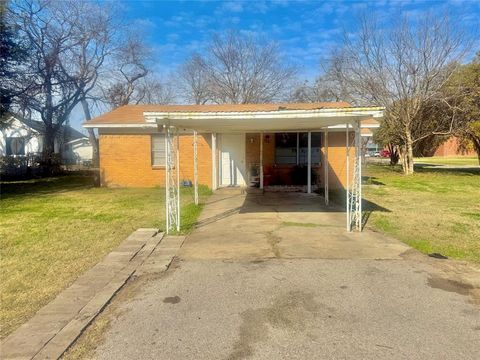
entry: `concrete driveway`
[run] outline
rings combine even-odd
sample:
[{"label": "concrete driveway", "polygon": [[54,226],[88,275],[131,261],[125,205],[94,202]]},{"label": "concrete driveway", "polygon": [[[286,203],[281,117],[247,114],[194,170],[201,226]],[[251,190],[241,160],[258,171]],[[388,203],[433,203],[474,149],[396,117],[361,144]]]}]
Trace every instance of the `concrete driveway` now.
[{"label": "concrete driveway", "polygon": [[344,231],[345,214],[334,209],[321,212],[321,198],[299,194],[242,195],[225,191],[212,196],[202,215],[199,227],[185,241],[178,258],[163,276],[147,281],[132,298],[117,305],[119,310],[105,336],[105,340],[96,350],[94,357],[101,359],[278,359],[282,358],[303,359],[323,358],[370,359],[378,358],[391,359],[477,359],[480,352],[480,314],[478,304],[479,272],[462,263],[425,258],[402,244],[374,233],[350,234]]},{"label": "concrete driveway", "polygon": [[325,207],[323,197],[301,193],[273,193],[241,195],[234,189],[224,189],[215,194],[210,200],[201,215],[197,229],[189,237],[181,252],[181,257],[187,259],[230,259],[245,260],[272,258],[355,259],[399,259],[401,254],[410,248],[399,242],[370,231],[359,233],[346,231],[346,215],[342,210],[334,206]]}]

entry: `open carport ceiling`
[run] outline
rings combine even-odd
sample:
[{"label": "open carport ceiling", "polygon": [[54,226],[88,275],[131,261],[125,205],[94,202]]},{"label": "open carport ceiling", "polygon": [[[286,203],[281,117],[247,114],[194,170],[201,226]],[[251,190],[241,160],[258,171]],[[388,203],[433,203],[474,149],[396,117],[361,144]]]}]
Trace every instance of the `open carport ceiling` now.
[{"label": "open carport ceiling", "polygon": [[204,132],[265,132],[311,130],[318,130],[326,128],[333,130],[337,127],[344,128],[345,124],[349,124],[373,118],[379,118],[383,116],[383,108],[377,107],[373,108],[357,108],[335,109],[274,111],[262,112],[197,112],[193,113],[175,112],[144,112],[146,124],[152,124],[172,126],[180,130],[189,129]]}]

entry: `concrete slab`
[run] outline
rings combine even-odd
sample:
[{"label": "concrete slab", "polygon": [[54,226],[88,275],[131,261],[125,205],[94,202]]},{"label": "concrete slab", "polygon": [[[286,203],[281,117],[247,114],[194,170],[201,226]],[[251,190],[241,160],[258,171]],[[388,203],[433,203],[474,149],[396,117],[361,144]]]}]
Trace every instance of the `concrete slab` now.
[{"label": "concrete slab", "polygon": [[295,258],[350,259],[399,259],[402,253],[409,250],[408,246],[400,242],[367,230],[361,233],[349,233],[346,229],[345,212],[334,206],[325,207],[323,198],[314,194],[283,193],[247,194],[227,192],[221,190],[212,196],[204,208],[197,227],[193,233],[187,237],[186,241],[180,252],[181,257],[187,259],[224,259]]},{"label": "concrete slab", "polygon": [[167,270],[174,258],[176,256],[185,240],[185,236],[170,236],[165,236],[161,243],[158,245],[145,262],[136,270],[135,274],[140,276],[143,275],[149,275],[161,273]]},{"label": "concrete slab", "polygon": [[479,332],[480,326],[479,309],[471,303],[468,295],[443,290],[429,285],[431,268],[420,263],[413,263],[406,260],[310,259],[267,259],[258,261],[188,260],[182,261],[167,271],[168,275],[149,282],[128,303],[118,304],[121,315],[115,317],[105,335],[102,343],[91,357],[97,359],[233,359],[477,359],[480,352]]}]

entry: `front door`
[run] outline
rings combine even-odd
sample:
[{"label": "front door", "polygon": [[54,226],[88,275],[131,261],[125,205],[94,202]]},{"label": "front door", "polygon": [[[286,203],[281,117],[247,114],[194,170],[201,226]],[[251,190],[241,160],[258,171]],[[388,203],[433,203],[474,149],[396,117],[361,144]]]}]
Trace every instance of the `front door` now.
[{"label": "front door", "polygon": [[220,186],[243,186],[246,184],[245,179],[245,134],[220,134],[220,157],[219,162],[220,174]]}]

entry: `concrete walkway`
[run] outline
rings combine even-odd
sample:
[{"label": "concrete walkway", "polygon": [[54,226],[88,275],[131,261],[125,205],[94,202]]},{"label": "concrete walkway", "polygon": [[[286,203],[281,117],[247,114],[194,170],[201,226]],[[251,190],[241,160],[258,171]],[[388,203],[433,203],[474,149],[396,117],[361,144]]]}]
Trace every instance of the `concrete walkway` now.
[{"label": "concrete walkway", "polygon": [[184,237],[167,237],[163,239],[163,233],[159,233],[154,229],[139,229],[133,233],[99,263],[78,278],[73,284],[58,295],[54,300],[38,311],[34,317],[20,327],[2,342],[0,357],[4,359],[55,359],[59,358],[123,286],[133,274],[158,273],[165,271],[183,243]]},{"label": "concrete walkway", "polygon": [[176,260],[162,276],[151,279],[126,300],[115,304],[116,313],[112,314],[111,326],[90,358],[101,359],[352,359],[477,359],[480,352],[480,272],[458,262],[428,258],[398,242],[375,233],[349,234],[344,229],[344,214],[335,209],[322,209],[320,197],[297,194],[243,195],[225,190],[211,197],[203,212],[199,226],[185,241]]}]

